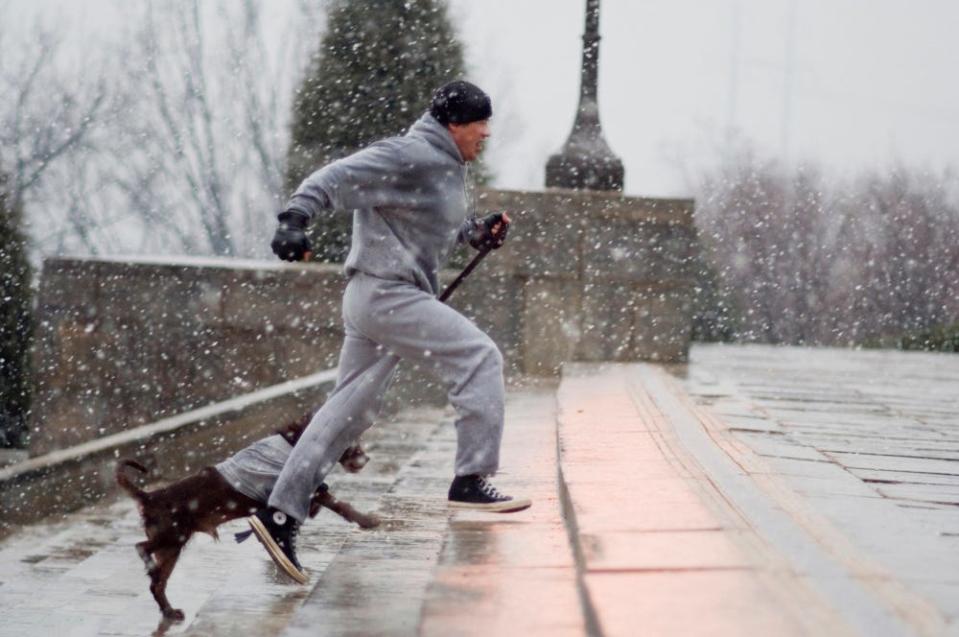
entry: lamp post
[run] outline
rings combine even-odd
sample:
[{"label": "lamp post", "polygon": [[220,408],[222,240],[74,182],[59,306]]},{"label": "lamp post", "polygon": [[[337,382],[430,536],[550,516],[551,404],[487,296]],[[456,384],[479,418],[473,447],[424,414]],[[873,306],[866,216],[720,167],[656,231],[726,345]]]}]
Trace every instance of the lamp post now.
[{"label": "lamp post", "polygon": [[572,131],[559,153],[551,156],[546,164],[546,187],[553,187],[586,190],[619,191],[623,190],[624,170],[621,160],[614,155],[603,135],[599,119],[597,92],[599,41],[599,0],[587,0],[585,32],[583,36],[583,46],[580,101]]}]

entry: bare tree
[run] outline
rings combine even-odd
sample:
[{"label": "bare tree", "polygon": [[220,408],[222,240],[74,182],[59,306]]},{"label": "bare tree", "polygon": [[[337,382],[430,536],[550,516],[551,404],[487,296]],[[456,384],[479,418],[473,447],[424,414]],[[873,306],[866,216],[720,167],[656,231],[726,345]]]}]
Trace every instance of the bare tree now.
[{"label": "bare tree", "polygon": [[[61,65],[61,40],[53,31],[38,25],[19,38],[4,30],[4,25],[0,22],[0,93],[6,97],[0,104],[0,169],[8,176],[7,191],[13,207],[25,207],[30,218],[29,198],[37,197],[45,178],[57,167],[88,147],[91,134],[102,118],[107,96],[105,84],[98,79],[76,81]],[[55,215],[44,224],[46,233],[56,231],[60,223]]]},{"label": "bare tree", "polygon": [[276,47],[268,47],[264,21],[265,1],[253,0],[211,6],[196,0],[179,0],[167,3],[149,3],[143,9],[124,71],[123,89],[128,110],[118,125],[115,151],[118,163],[111,177],[130,210],[138,215],[144,229],[140,249],[232,256],[264,253],[272,215],[282,197],[288,106],[297,69],[302,25]]},{"label": "bare tree", "polygon": [[714,298],[732,298],[737,311],[737,340],[795,344],[846,344],[870,342],[959,320],[959,210],[955,175],[947,171],[940,175],[919,174],[901,167],[867,174],[852,182],[829,181],[813,166],[786,173],[772,160],[759,158],[748,148],[729,155],[700,184],[696,217],[707,261],[721,291]]},{"label": "bare tree", "polygon": [[860,179],[853,188],[855,205],[846,202],[845,216],[852,220],[844,224],[843,244],[848,255],[843,269],[855,272],[845,293],[850,300],[846,305],[859,311],[845,318],[853,331],[871,338],[882,338],[956,321],[959,317],[959,298],[955,292],[959,287],[959,206],[948,190],[956,179],[948,174],[938,175],[914,173],[901,166],[884,175],[869,175]]},{"label": "bare tree", "polygon": [[102,113],[105,95],[102,85],[72,82],[60,65],[60,41],[51,30],[36,26],[25,31],[13,32],[9,22],[0,22],[0,93],[5,97],[0,103],[0,266],[0,446],[22,446],[26,439],[26,422],[30,401],[29,347],[33,330],[31,314],[31,278],[28,229],[36,237],[49,238],[63,222],[56,214],[34,215],[34,223],[25,223],[26,213],[39,208],[40,194],[49,185],[51,175],[85,147]]}]

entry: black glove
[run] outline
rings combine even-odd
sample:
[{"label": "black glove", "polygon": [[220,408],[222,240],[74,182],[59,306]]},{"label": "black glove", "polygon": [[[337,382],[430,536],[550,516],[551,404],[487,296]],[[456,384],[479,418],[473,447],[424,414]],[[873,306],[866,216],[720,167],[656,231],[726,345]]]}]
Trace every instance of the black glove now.
[{"label": "black glove", "polygon": [[[498,212],[479,218],[470,219],[470,226],[467,233],[467,239],[471,246],[480,251],[487,251],[500,248],[505,242],[510,224],[507,214]],[[499,224],[499,228],[494,236],[493,227]]]},{"label": "black glove", "polygon": [[297,211],[287,210],[278,215],[279,224],[271,244],[272,251],[280,258],[287,261],[301,261],[306,253],[311,251],[311,246],[306,235],[306,230],[309,220],[307,216]]}]

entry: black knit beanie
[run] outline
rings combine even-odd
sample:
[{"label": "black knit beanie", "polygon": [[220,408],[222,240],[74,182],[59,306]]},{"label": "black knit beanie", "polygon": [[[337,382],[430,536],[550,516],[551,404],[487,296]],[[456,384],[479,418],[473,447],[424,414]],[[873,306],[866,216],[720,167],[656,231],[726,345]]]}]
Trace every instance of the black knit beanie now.
[{"label": "black knit beanie", "polygon": [[491,101],[489,96],[474,84],[462,80],[451,82],[437,89],[433,97],[430,110],[431,115],[443,125],[454,124],[467,124],[471,122],[489,119],[492,114]]}]

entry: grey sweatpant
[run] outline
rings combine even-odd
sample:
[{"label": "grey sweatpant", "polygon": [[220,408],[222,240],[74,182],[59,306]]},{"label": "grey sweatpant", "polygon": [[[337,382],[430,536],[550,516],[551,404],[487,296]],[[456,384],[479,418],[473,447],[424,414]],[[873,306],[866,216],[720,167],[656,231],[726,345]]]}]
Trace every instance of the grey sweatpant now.
[{"label": "grey sweatpant", "polygon": [[493,341],[462,314],[410,283],[380,279],[358,272],[349,280],[343,300],[345,338],[340,355],[337,385],[321,409],[314,416],[286,462],[269,499],[269,504],[301,521],[307,517],[310,498],[347,446],[373,423],[400,359],[411,360],[433,371],[446,385],[450,401],[458,413],[455,475],[492,474],[497,470],[504,415],[503,357]]}]

